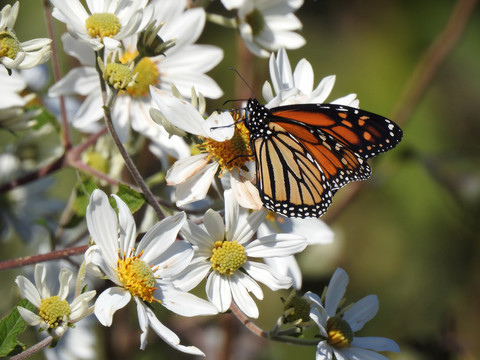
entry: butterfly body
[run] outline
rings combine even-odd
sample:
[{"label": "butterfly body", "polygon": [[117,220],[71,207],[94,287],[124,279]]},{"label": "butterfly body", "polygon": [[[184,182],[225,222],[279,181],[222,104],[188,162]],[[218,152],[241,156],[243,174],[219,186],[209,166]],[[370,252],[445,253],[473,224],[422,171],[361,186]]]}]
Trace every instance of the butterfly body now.
[{"label": "butterfly body", "polygon": [[402,130],[391,121],[378,115],[352,107],[330,104],[303,104],[282,106],[270,109],[262,105],[255,99],[251,99],[247,102],[245,124],[250,133],[250,145],[256,161],[257,186],[263,203],[266,208],[289,217],[319,217],[325,212],[331,203],[333,194],[340,188],[353,181],[364,180],[370,176],[371,170],[366,160],[397,145],[402,137]]}]

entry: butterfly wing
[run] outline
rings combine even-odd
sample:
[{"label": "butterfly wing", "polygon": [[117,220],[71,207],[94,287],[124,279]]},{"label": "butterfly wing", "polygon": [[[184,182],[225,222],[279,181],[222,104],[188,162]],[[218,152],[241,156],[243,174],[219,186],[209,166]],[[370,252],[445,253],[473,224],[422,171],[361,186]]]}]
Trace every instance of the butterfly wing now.
[{"label": "butterfly wing", "polygon": [[285,106],[272,109],[268,117],[268,127],[267,136],[256,136],[250,142],[257,161],[257,186],[266,208],[290,217],[319,217],[326,211],[336,190],[353,181],[367,179],[372,171],[365,160],[395,146],[401,139],[402,133],[399,127],[389,120],[374,114],[354,108],[344,106],[325,104],[305,104],[303,105]]},{"label": "butterfly wing", "polygon": [[341,105],[329,104],[300,104],[298,105],[284,106],[271,109],[273,116],[272,121],[278,121],[279,123],[300,124],[308,128],[320,130],[325,133],[329,134],[337,141],[360,155],[365,159],[375,156],[382,152],[389,150],[396,146],[401,140],[403,136],[402,130],[392,121],[376,114],[355,108]]}]

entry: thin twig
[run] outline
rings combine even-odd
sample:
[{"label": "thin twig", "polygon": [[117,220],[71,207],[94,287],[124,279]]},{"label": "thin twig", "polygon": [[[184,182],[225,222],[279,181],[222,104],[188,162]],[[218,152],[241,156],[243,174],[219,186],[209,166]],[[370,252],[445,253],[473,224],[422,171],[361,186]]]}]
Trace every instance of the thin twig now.
[{"label": "thin twig", "polygon": [[117,134],[113,125],[111,117],[110,109],[108,106],[104,106],[105,121],[108,129],[116,146],[123,158],[126,166],[136,183],[140,187],[148,202],[153,208],[156,213],[159,220],[163,219],[165,216],[159,204],[154,195],[146,184],[143,178],[124,147]]},{"label": "thin twig", "polygon": [[18,258],[16,259],[7,260],[0,262],[0,271],[7,270],[19,267],[38,263],[48,261],[65,258],[75,255],[83,254],[88,249],[88,245],[81,246],[59,250],[50,252],[45,254],[41,254]]},{"label": "thin twig", "polygon": [[26,359],[36,353],[42,350],[51,344],[53,340],[53,336],[51,336],[46,337],[46,338],[19,354],[10,358],[10,360],[21,360]]},{"label": "thin twig", "polygon": [[[52,54],[52,64],[54,79],[56,83],[61,79],[60,69],[57,46],[56,45],[55,31],[53,25],[50,2],[48,0],[44,0],[44,10],[46,18],[47,28],[49,36],[52,40],[51,44]],[[68,151],[72,146],[72,144],[65,104],[64,96],[60,94],[59,98],[60,106],[61,120],[63,132],[62,136],[65,150]]]},{"label": "thin twig", "polygon": [[[404,125],[411,117],[416,107],[421,100],[432,80],[445,60],[447,56],[458,42],[463,31],[470,17],[478,0],[458,0],[446,25],[429,48],[424,52],[404,89],[403,94],[394,109],[391,118],[400,125]],[[323,220],[329,223],[333,222],[353,200],[359,193],[361,189],[365,186],[366,182],[358,182],[349,185],[349,190],[341,200],[324,215]]]}]

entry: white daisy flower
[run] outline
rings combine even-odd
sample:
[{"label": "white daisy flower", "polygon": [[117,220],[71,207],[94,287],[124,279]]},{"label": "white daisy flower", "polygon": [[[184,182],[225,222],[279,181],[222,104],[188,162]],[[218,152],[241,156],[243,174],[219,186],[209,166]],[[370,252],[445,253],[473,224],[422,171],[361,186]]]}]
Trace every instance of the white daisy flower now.
[{"label": "white daisy flower", "polygon": [[37,264],[35,268],[35,285],[23,276],[17,276],[15,281],[22,296],[30,301],[38,310],[38,314],[21,307],[16,307],[23,319],[31,326],[35,326],[39,325],[42,330],[48,330],[53,337],[61,337],[68,330],[68,326],[82,319],[90,313],[88,303],[95,295],[95,291],[89,291],[79,295],[69,304],[66,299],[70,289],[70,283],[73,277],[72,271],[64,268],[60,270],[59,279],[60,286],[58,294],[52,296],[45,282],[46,276],[46,268],[41,264]]},{"label": "white daisy flower", "polygon": [[24,69],[31,68],[39,64],[45,63],[51,57],[51,39],[45,38],[34,39],[20,43],[15,34],[13,28],[17,18],[19,9],[19,3],[18,1],[12,6],[7,4],[0,12],[0,63],[4,65],[6,69]]},{"label": "white daisy flower", "polygon": [[143,10],[147,4],[147,0],[87,0],[88,13],[79,0],[50,0],[54,7],[52,14],[55,18],[67,25],[67,29],[71,36],[86,43],[95,51],[102,49],[105,45],[108,49],[112,50],[120,46],[119,41],[137,32],[141,23],[143,15]]},{"label": "white daisy flower", "polygon": [[110,326],[115,312],[127,305],[133,297],[136,304],[140,327],[142,331],[140,348],[145,349],[149,328],[153,329],[164,341],[177,350],[196,355],[204,355],[197,347],[180,345],[179,337],[160,322],[150,307],[146,303],[160,303],[169,310],[184,316],[211,315],[217,313],[216,308],[208,302],[174,287],[168,279],[176,275],[188,265],[193,255],[193,250],[189,243],[182,241],[175,241],[179,230],[185,221],[185,214],[181,213],[167,218],[158,223],[147,232],[136,247],[136,224],[127,206],[121,199],[114,195],[118,210],[118,216],[110,205],[106,194],[97,189],[92,193],[86,216],[88,229],[95,244],[86,252],[86,260],[89,267],[96,266],[116,285],[101,293],[95,303],[95,315],[104,326]]},{"label": "white daisy flower", "polygon": [[207,211],[204,217],[204,228],[188,220],[181,232],[184,238],[192,244],[195,251],[194,257],[190,265],[175,280],[175,284],[186,291],[195,287],[207,276],[206,291],[209,300],[222,312],[227,311],[233,301],[247,316],[255,318],[259,315],[258,309],[249,292],[253,293],[258,299],[263,299],[263,293],[257,281],[261,282],[273,290],[289,288],[292,284],[292,280],[288,277],[279,274],[267,265],[254,259],[278,256],[287,256],[302,251],[307,245],[305,238],[292,234],[273,234],[252,240],[266,213],[262,210],[253,212],[249,215],[239,207],[231,190],[227,190],[224,194],[225,200],[225,222],[219,214],[211,209]]},{"label": "white daisy flower", "polygon": [[[193,86],[201,90],[203,95],[210,98],[218,98],[224,93],[213,79],[205,74],[220,62],[223,57],[223,51],[216,46],[194,44],[202,33],[205,23],[205,10],[198,8],[185,10],[186,1],[170,0],[152,2],[148,7],[153,17],[164,24],[157,34],[165,40],[175,39],[175,46],[166,50],[165,55],[142,58],[136,65],[133,72],[138,74],[135,86],[128,88],[126,92],[121,92],[117,98],[112,110],[112,117],[115,128],[122,142],[126,142],[130,131],[130,127],[151,139],[161,149],[162,153],[178,159],[189,155],[189,149],[181,137],[175,135],[170,137],[166,130],[151,119],[149,109],[154,105],[148,87],[153,86],[170,92],[171,84],[175,83],[182,96],[189,97]],[[96,132],[103,123],[103,106],[98,75],[95,69],[94,57],[89,48],[76,42],[69,36],[62,37],[65,50],[68,54],[77,58],[83,66],[71,70],[62,80],[49,89],[49,96],[55,96],[77,94],[86,97],[84,103],[72,120],[73,125],[82,132]],[[122,39],[124,50],[120,52],[122,61],[133,59],[138,55],[136,48],[137,35]]]},{"label": "white daisy flower", "polygon": [[206,120],[192,104],[163,91],[155,89],[151,89],[153,99],[165,118],[176,127],[187,132],[198,136],[202,142],[199,146],[201,153],[190,157],[178,160],[167,172],[166,179],[168,185],[176,186],[176,204],[180,207],[193,202],[204,199],[220,168],[220,175],[230,174],[230,184],[240,205],[252,209],[259,209],[263,206],[256,188],[252,183],[254,165],[252,161],[248,135],[242,122],[233,125],[234,121],[230,112],[214,113]]},{"label": "white daisy flower", "polygon": [[[332,242],[334,238],[334,233],[328,225],[320,219],[316,218],[307,218],[303,219],[293,218],[288,218],[277,214],[273,212],[269,212],[264,222],[259,226],[257,234],[260,237],[275,233],[291,233],[300,235],[306,238],[308,245],[328,244]],[[279,273],[291,277],[293,281],[293,287],[298,290],[302,287],[302,273],[296,260],[294,254],[286,257],[270,257],[265,259],[265,262]]]},{"label": "white daisy flower", "polygon": [[248,49],[257,56],[268,57],[271,51],[275,51],[283,47],[290,49],[297,49],[305,44],[305,39],[294,31],[302,29],[302,24],[293,13],[303,5],[303,0],[246,0],[242,2],[234,1],[236,2],[222,0],[226,7],[238,6],[237,14],[238,30]]},{"label": "white daisy flower", "polygon": [[369,295],[352,305],[344,309],[338,309],[344,296],[348,282],[348,276],[343,269],[338,268],[333,275],[328,286],[324,300],[320,299],[316,294],[310,293],[304,295],[312,302],[310,317],[319,327],[320,335],[323,339],[317,345],[316,360],[324,360],[339,359],[352,360],[369,359],[388,360],[386,356],[375,353],[379,351],[401,352],[399,346],[391,339],[380,337],[359,337],[354,334],[378,313],[378,298],[374,295]]},{"label": "white daisy flower", "polygon": [[[306,103],[324,103],[327,98],[330,94],[335,82],[335,75],[331,75],[322,79],[315,89],[313,89],[314,79],[313,69],[310,63],[305,59],[299,61],[293,73],[291,67],[286,51],[283,47],[277,53],[277,57],[272,53],[269,63],[270,74],[272,85],[266,80],[262,90],[263,96],[267,102],[266,107],[270,108],[282,105],[286,105]],[[358,107],[359,102],[356,98],[356,94],[350,94],[330,102],[335,104]]]},{"label": "white daisy flower", "polygon": [[24,130],[32,126],[37,122],[33,119],[41,113],[41,109],[26,111],[25,108],[26,105],[35,98],[35,94],[21,95],[21,92],[25,89],[27,85],[25,81],[19,73],[14,71],[9,75],[4,71],[0,71],[0,84],[3,84],[0,88],[0,127],[12,131]]}]

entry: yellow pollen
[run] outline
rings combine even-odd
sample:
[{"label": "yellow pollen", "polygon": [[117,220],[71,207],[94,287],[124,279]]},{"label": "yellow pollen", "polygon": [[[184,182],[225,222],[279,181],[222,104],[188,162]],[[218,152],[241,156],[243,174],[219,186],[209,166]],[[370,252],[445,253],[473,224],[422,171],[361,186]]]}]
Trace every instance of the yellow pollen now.
[{"label": "yellow pollen", "polygon": [[69,304],[66,300],[62,300],[57,296],[52,296],[48,298],[41,299],[41,304],[39,310],[39,316],[47,323],[48,323],[50,328],[55,328],[59,326],[63,322],[67,320],[70,315],[71,311]]},{"label": "yellow pollen", "polygon": [[215,159],[220,165],[222,172],[226,169],[230,171],[236,168],[243,169],[248,161],[252,160],[253,158],[249,142],[249,133],[243,123],[236,123],[234,134],[232,138],[223,142],[218,142],[211,139],[207,139],[199,146],[202,151],[209,153],[209,157]]},{"label": "yellow pollen", "polygon": [[95,13],[88,17],[85,22],[86,28],[88,32],[92,38],[97,38],[112,37],[118,33],[121,27],[120,21],[116,15],[112,13]]},{"label": "yellow pollen", "polygon": [[143,97],[149,95],[149,85],[157,85],[159,82],[159,72],[155,63],[149,58],[144,57],[138,62],[133,71],[133,75],[138,74],[135,81],[135,84],[127,88],[127,92],[130,96],[135,97]]},{"label": "yellow pollen", "polygon": [[211,261],[213,270],[214,270],[222,274],[230,276],[244,264],[247,259],[244,247],[235,241],[215,241],[215,247],[212,251],[212,256],[210,260]]},{"label": "yellow pollen", "polygon": [[6,31],[2,31],[0,34],[0,58],[5,56],[13,60],[17,57],[18,53],[22,50],[20,43],[14,34],[10,32]]},{"label": "yellow pollen", "polygon": [[136,296],[147,302],[160,301],[154,298],[154,293],[157,288],[155,286],[157,282],[151,267],[147,265],[144,261],[140,259],[141,255],[131,257],[124,259],[119,258],[117,262],[117,273],[125,288],[134,296]]},{"label": "yellow pollen", "polygon": [[328,336],[327,343],[332,346],[338,348],[345,348],[350,347],[354,337],[354,334],[348,322],[344,320],[339,317],[335,316],[328,319],[326,328]]}]

